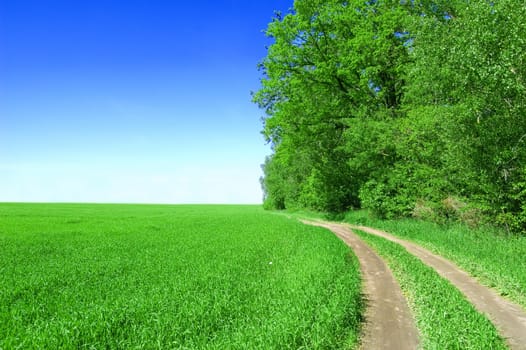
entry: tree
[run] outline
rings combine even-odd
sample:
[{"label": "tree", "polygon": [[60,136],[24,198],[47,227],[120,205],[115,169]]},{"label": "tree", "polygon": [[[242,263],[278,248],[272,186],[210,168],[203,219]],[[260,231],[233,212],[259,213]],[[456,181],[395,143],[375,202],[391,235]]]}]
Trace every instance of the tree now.
[{"label": "tree", "polygon": [[[385,120],[398,116],[403,93],[403,65],[408,57],[403,37],[404,29],[404,8],[391,1],[378,1],[366,3],[359,1],[337,1],[303,0],[294,2],[294,11],[282,18],[276,18],[269,26],[267,34],[275,40],[262,64],[265,78],[262,82],[262,89],[255,94],[254,99],[266,112],[264,134],[273,146],[274,156],[280,158],[279,153],[296,154],[289,147],[299,148],[305,166],[296,168],[306,172],[302,174],[288,174],[299,180],[300,196],[290,199],[300,205],[321,210],[340,211],[359,206],[358,190],[366,179],[361,168],[349,163],[350,153],[370,152],[370,145],[350,146],[348,139],[362,132],[365,119]],[[272,198],[272,185],[266,181],[267,198]],[[273,167],[265,166],[265,177],[272,177]]]},{"label": "tree", "polygon": [[277,208],[303,207],[325,211],[341,211],[357,207],[366,207],[385,217],[406,216],[426,212],[437,220],[466,218],[469,210],[514,230],[526,229],[526,24],[526,7],[519,0],[485,1],[447,0],[384,1],[296,0],[292,12],[283,17],[275,17],[266,33],[275,40],[261,66],[264,76],[262,87],[253,98],[266,113],[263,133],[272,145],[273,153],[265,162],[263,183],[268,207]]}]

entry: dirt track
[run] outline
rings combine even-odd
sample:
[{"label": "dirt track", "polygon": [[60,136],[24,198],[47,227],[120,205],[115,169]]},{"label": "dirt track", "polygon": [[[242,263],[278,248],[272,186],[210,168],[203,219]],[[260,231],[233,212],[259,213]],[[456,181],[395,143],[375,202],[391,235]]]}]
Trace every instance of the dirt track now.
[{"label": "dirt track", "polygon": [[[417,349],[417,332],[410,329],[409,323],[413,323],[407,304],[391,274],[381,259],[364,243],[352,233],[352,228],[371,234],[377,235],[401,245],[427,265],[433,268],[443,277],[447,279],[460,290],[479,312],[486,314],[506,340],[511,349],[526,350],[526,313],[523,308],[503,298],[493,290],[481,284],[450,261],[441,257],[414,243],[403,240],[385,232],[368,227],[324,222],[304,222],[309,224],[328,228],[352,248],[359,259],[365,281],[365,290],[369,299],[362,348],[367,349]],[[382,293],[390,292],[390,289],[396,289],[396,296],[388,296]],[[398,338],[397,343],[389,343],[391,337]],[[404,337],[412,337],[406,343]],[[379,284],[375,280],[385,280]]]},{"label": "dirt track", "polygon": [[414,243],[403,240],[385,232],[368,227],[360,226],[344,225],[352,229],[356,229],[388,239],[401,245],[407,249],[407,251],[421,259],[424,263],[433,268],[443,277],[447,279],[458,288],[475,307],[478,311],[487,315],[489,319],[493,322],[501,334],[506,340],[511,349],[526,350],[526,311],[519,306],[503,298],[493,290],[481,284],[450,261],[430,252]]},{"label": "dirt track", "polygon": [[365,316],[365,325],[362,333],[361,348],[365,350],[372,349],[386,349],[409,350],[418,349],[418,332],[415,326],[410,310],[398,284],[387,266],[379,256],[352,232],[349,228],[339,224],[305,221],[304,223],[330,229],[341,239],[352,248],[359,260],[364,283],[364,292],[366,297],[367,305]]}]

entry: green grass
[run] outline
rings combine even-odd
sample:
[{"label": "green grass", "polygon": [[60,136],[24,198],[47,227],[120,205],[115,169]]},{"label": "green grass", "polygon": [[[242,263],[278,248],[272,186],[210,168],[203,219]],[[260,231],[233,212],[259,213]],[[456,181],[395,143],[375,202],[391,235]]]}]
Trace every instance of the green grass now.
[{"label": "green grass", "polygon": [[423,264],[420,260],[409,253],[401,246],[385,239],[355,230],[358,235],[378,252],[387,262],[401,286],[415,317],[421,336],[421,344],[423,349],[453,349],[466,350],[507,349],[507,347],[499,336],[495,328],[487,318],[476,311],[458,290],[446,280],[442,278],[431,268]]},{"label": "green grass", "polygon": [[180,206],[37,204],[0,204],[0,349],[20,348],[225,349],[335,349],[354,347],[359,329],[361,309],[360,278],[356,258],[342,242],[325,230],[300,224],[285,217],[266,212],[256,206]]},{"label": "green grass", "polygon": [[456,224],[445,226],[413,219],[395,220],[378,220],[370,218],[365,211],[359,212],[350,212],[344,220],[348,222],[362,224],[382,229],[404,239],[413,241],[455,262],[462,268],[478,279],[484,284],[497,289],[500,293],[526,308],[526,258],[526,237],[508,236],[487,228],[472,229],[466,226]]}]

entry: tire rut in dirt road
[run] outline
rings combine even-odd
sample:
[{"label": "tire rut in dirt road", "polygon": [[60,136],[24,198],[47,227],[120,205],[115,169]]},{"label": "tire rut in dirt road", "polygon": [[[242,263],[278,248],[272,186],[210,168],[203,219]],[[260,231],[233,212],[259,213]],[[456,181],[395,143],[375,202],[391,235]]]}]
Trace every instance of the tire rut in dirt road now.
[{"label": "tire rut in dirt road", "polygon": [[360,230],[367,233],[376,235],[402,245],[409,252],[417,257],[424,263],[433,268],[444,278],[448,280],[460,290],[475,307],[480,312],[487,315],[494,324],[500,333],[506,340],[511,349],[526,350],[526,311],[519,306],[503,298],[493,290],[481,284],[467,273],[447,259],[443,258],[416,244],[399,238],[385,232],[364,226],[344,225],[352,229]]},{"label": "tire rut in dirt road", "polygon": [[365,324],[362,332],[361,349],[385,349],[408,350],[417,349],[419,344],[418,335],[414,320],[400,288],[386,264],[382,259],[347,227],[337,224],[307,221],[302,221],[306,224],[323,227],[332,231],[352,249],[358,258],[360,265],[364,283],[364,291],[366,298]]}]

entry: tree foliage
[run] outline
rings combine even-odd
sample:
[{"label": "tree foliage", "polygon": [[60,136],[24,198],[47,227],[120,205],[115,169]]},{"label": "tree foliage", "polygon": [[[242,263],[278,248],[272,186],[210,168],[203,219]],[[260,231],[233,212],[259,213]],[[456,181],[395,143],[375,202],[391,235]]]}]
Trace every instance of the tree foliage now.
[{"label": "tree foliage", "polygon": [[263,76],[261,89],[254,95],[254,101],[266,112],[263,133],[272,146],[273,154],[265,161],[263,183],[266,207],[280,209],[297,207],[336,212],[359,207],[369,208],[379,215],[389,217],[416,215],[437,220],[454,219],[476,222],[486,218],[518,231],[526,227],[526,49],[526,6],[519,0],[483,1],[394,1],[296,0],[290,13],[278,16],[269,24],[267,33],[274,41],[261,65]]}]

